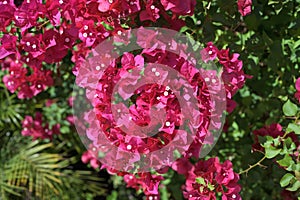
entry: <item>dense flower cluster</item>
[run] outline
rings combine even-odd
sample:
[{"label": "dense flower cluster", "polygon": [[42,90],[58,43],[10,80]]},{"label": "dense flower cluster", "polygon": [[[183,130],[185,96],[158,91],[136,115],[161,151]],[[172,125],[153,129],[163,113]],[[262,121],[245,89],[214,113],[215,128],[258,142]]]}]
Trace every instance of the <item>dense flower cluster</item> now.
[{"label": "dense flower cluster", "polygon": [[10,63],[6,63],[9,67],[9,74],[8,74],[3,77],[3,81],[8,90],[13,93],[13,92],[18,91],[18,98],[22,99],[25,98],[31,98],[35,96],[44,90],[48,87],[53,85],[52,72],[49,70],[44,70],[40,68],[34,67],[31,68],[31,72],[29,76],[28,73],[28,69],[22,66],[22,64],[18,61],[6,60]]},{"label": "dense flower cluster", "polygon": [[223,200],[241,200],[239,192],[242,188],[238,185],[239,175],[233,171],[232,167],[232,163],[228,160],[223,163],[219,162],[218,158],[211,158],[205,161],[199,160],[196,164],[192,165],[188,160],[183,158],[176,161],[173,165],[173,169],[178,171],[177,172],[186,176],[186,182],[184,187],[184,198],[191,200],[216,200],[220,192]]},{"label": "dense flower cluster", "polygon": [[34,118],[31,116],[25,116],[25,118],[22,122],[22,126],[23,128],[22,132],[21,132],[23,136],[29,136],[33,137],[34,141],[36,139],[52,139],[52,136],[55,134],[59,134],[60,132],[60,126],[58,123],[51,127],[50,128],[48,123],[44,123],[43,120],[42,115],[40,112],[36,112],[35,118]]},{"label": "dense flower cluster", "polygon": [[[102,75],[100,81],[98,79],[102,63],[91,63],[85,66],[81,66],[78,71],[77,82],[80,86],[87,88],[87,96],[94,107],[94,111],[97,119],[100,123],[98,128],[90,112],[84,118],[91,122],[90,127],[87,131],[87,136],[97,148],[106,154],[106,158],[115,155],[122,155],[123,150],[133,153],[137,153],[136,157],[127,157],[127,162],[139,162],[140,158],[139,153],[145,154],[156,151],[161,149],[173,140],[179,133],[182,138],[187,138],[186,129],[178,129],[183,123],[180,105],[174,91],[171,90],[172,82],[169,81],[167,86],[163,84],[148,84],[137,87],[135,91],[130,90],[138,84],[141,77],[141,70],[145,63],[153,63],[164,64],[177,71],[189,81],[188,83],[196,93],[200,112],[195,109],[188,114],[194,114],[192,118],[200,120],[194,122],[194,126],[199,128],[195,131],[192,144],[180,144],[187,147],[183,154],[186,161],[193,156],[199,158],[200,149],[206,138],[209,135],[208,128],[211,122],[211,100],[209,97],[210,93],[218,92],[218,88],[211,87],[209,92],[207,82],[217,85],[218,78],[215,75],[215,71],[211,70],[203,70],[197,71],[191,63],[180,56],[170,52],[160,49],[151,48],[143,49],[141,54],[135,55],[131,53],[125,53],[119,60],[108,63],[109,66],[104,69],[101,73]],[[211,54],[209,48],[213,48],[213,56],[203,59],[205,61],[211,60],[218,57],[220,64],[224,67],[222,78],[226,78],[225,83],[226,95],[220,100],[226,102],[226,97],[229,99],[242,87],[245,82],[246,76],[242,69],[242,61],[238,60],[238,54],[229,55],[229,50],[219,50],[210,42],[207,47],[202,51],[200,55]],[[141,177],[137,178],[132,174],[122,174],[129,187],[137,188],[143,188],[145,194],[154,195],[153,198],[160,198],[157,190],[159,179],[155,182],[155,192],[149,192],[150,182]],[[223,193],[224,199],[230,199],[229,195],[238,197],[239,188],[235,186],[238,179],[235,174],[234,177],[230,177],[224,181],[218,176],[220,186],[217,188]],[[153,82],[159,83],[159,81],[171,80],[170,72],[154,67],[145,68],[142,74],[146,79],[142,81],[147,83],[147,76],[151,79],[155,76],[160,79]],[[156,104],[166,110],[166,116],[161,118],[162,114],[157,114],[158,118],[150,118],[151,110]],[[112,149],[105,149],[103,137],[99,135],[99,128],[103,131],[106,138],[118,147],[117,152]],[[151,130],[158,126],[156,135],[151,137],[139,137],[143,126],[150,126],[144,131]],[[227,174],[226,169],[232,168],[228,161],[222,165],[216,161],[216,168],[212,171]],[[150,157],[149,165],[159,162],[163,163],[162,158],[156,157]],[[156,46],[164,45],[164,42],[159,40],[155,34],[151,38],[156,42],[152,44]],[[227,109],[230,113],[237,104],[231,100]],[[117,92],[120,96],[116,99],[112,94],[116,93],[113,88],[117,88]],[[125,159],[114,156],[110,158],[115,162],[119,159]],[[183,84],[177,83],[177,89],[178,91]],[[85,154],[84,159],[85,163],[89,161]],[[189,100],[189,96],[185,96],[185,102]],[[124,102],[131,105],[127,108]],[[137,38],[145,36],[143,35],[138,35]],[[182,49],[178,43],[177,48]],[[220,128],[216,122],[216,128]],[[114,113],[113,106],[116,107]],[[102,164],[102,168],[107,167]],[[180,166],[177,170],[182,170]],[[147,172],[147,176],[151,175]]]},{"label": "dense flower cluster", "polygon": [[203,61],[206,62],[218,58],[218,61],[223,67],[222,79],[224,82],[225,87],[228,99],[231,99],[236,92],[243,87],[244,84],[247,78],[251,78],[251,76],[245,74],[243,70],[242,69],[243,65],[242,61],[238,59],[240,54],[236,53],[230,54],[228,49],[224,49],[220,50],[215,46],[214,46],[212,42],[209,42],[203,50],[201,50],[201,56]]},{"label": "dense flower cluster", "polygon": [[[8,57],[19,64],[12,66],[19,69],[18,71],[26,71],[22,67],[23,65],[30,66],[27,70],[32,71],[41,70],[42,62],[51,63],[55,63],[60,62],[66,55],[69,48],[73,53],[73,60],[78,66],[84,58],[85,59],[90,47],[94,47],[105,38],[122,32],[122,19],[130,18],[132,23],[136,18],[140,20],[142,25],[148,26],[160,19],[166,20],[169,28],[179,30],[185,23],[177,17],[181,15],[192,15],[196,4],[195,0],[182,1],[176,0],[147,1],[133,0],[128,1],[116,0],[104,0],[98,1],[88,0],[56,1],[58,0],[48,1],[44,5],[41,1],[35,0],[31,0],[23,1],[21,5],[16,6],[12,0],[0,0],[0,10],[2,14],[0,17],[1,25],[0,30],[6,34],[1,38],[0,59]],[[20,83],[16,84],[13,74],[7,76],[6,80],[6,86],[9,87],[11,92],[20,91],[19,98],[29,98],[37,94],[45,88],[43,87],[52,85],[50,81],[35,86],[38,88],[34,90],[31,82],[38,82],[35,75],[26,80],[26,73],[22,75]],[[249,13],[248,6],[252,3],[248,1],[239,1],[239,10],[243,9],[245,13]],[[51,75],[47,72],[43,72],[49,81]],[[45,28],[50,22],[53,28]],[[15,27],[11,28],[7,28],[13,22]],[[22,33],[18,33],[15,28],[20,28]],[[168,11],[172,11],[172,16],[168,15]],[[114,29],[107,29],[106,26],[110,26]],[[77,43],[79,38],[83,43]],[[73,47],[78,47],[77,52]],[[19,40],[16,35],[20,34]]]},{"label": "dense flower cluster", "polygon": [[[218,87],[209,91],[205,82],[208,81],[218,86],[218,79],[212,75],[216,72],[203,70],[199,72],[187,61],[181,57],[172,53],[157,49],[152,48],[148,49],[144,49],[142,54],[138,55],[134,55],[130,53],[125,53],[120,61],[121,69],[114,61],[110,66],[106,68],[95,90],[88,90],[87,95],[94,107],[97,118],[100,122],[100,127],[104,132],[106,137],[120,148],[131,152],[144,153],[152,152],[162,148],[174,139],[174,133],[181,131],[182,135],[186,134],[186,130],[179,130],[175,128],[182,125],[181,113],[179,103],[175,94],[171,90],[169,86],[150,84],[137,89],[132,95],[129,91],[136,84],[141,72],[132,70],[141,70],[145,63],[150,62],[164,64],[178,71],[188,80],[194,91],[196,91],[200,109],[200,114],[196,109],[190,112],[194,119],[199,119],[199,121],[195,121],[194,127],[199,127],[195,134],[194,141],[189,150],[185,155],[188,157],[192,155],[196,157],[201,145],[209,133],[207,128],[210,124],[211,116],[210,112],[211,106],[211,100],[206,96],[213,91],[218,92]],[[242,69],[242,62],[237,59],[238,54],[229,55],[228,50],[220,51],[215,48],[215,52],[219,55],[220,62],[224,67],[223,77],[225,79],[225,87],[227,94],[227,98],[231,98],[238,89],[242,87],[245,82],[245,75]],[[81,69],[77,84],[87,88],[95,88],[93,80],[97,80],[97,76],[102,65],[93,64]],[[118,112],[114,114],[110,105],[114,100],[113,95],[113,88],[119,88],[117,92],[124,100],[130,100],[129,113],[125,114],[126,106],[121,102],[114,103],[117,107]],[[142,138],[126,135],[126,132],[132,135],[138,136],[141,131],[141,126],[148,126],[150,123],[149,131],[158,125],[158,133],[153,137]],[[163,82],[172,78],[167,74],[170,72],[153,69],[144,71],[145,77],[157,76]],[[165,119],[161,117],[150,120],[150,114],[151,108],[156,105],[160,105],[160,109],[166,109],[167,115]],[[88,132],[88,138],[92,140],[95,145],[101,143],[97,128],[91,127]],[[116,85],[124,76],[126,78],[123,85]],[[123,124],[123,129],[118,124],[129,119],[128,123]],[[152,45],[163,44],[162,40]],[[177,83],[177,90],[180,90],[180,83]],[[153,55],[160,57],[158,61]],[[154,34],[153,41],[157,37]],[[219,99],[224,102],[226,99]],[[228,109],[232,112],[232,107]],[[200,120],[198,117],[198,112],[200,116]],[[92,78],[96,75],[96,79]]]},{"label": "dense flower cluster", "polygon": [[160,182],[164,179],[163,178],[161,175],[154,175],[148,172],[146,173],[139,173],[135,175],[133,174],[125,174],[124,177],[124,181],[126,182],[127,186],[135,189],[138,190],[142,188],[144,193],[147,197],[147,200],[151,200],[149,199],[155,200],[159,200],[159,190],[158,190]]},{"label": "dense flower cluster", "polygon": [[[87,95],[95,108],[96,117],[107,138],[121,149],[131,152],[146,153],[153,152],[169,144],[172,140],[185,141],[182,150],[186,165],[180,160],[171,168],[186,175],[185,197],[190,199],[215,198],[216,192],[222,192],[222,200],[231,199],[240,199],[238,193],[240,189],[237,185],[238,176],[233,172],[231,163],[227,161],[223,164],[219,163],[218,159],[210,159],[206,161],[199,161],[194,167],[187,159],[193,156],[198,158],[200,149],[207,137],[211,134],[208,130],[211,123],[217,129],[221,127],[219,121],[211,122],[213,103],[208,94],[212,91],[216,93],[220,90],[216,72],[211,70],[197,71],[189,61],[174,53],[165,51],[166,45],[157,39],[155,33],[146,34],[142,30],[137,42],[142,48],[144,42],[150,38],[154,41],[151,48],[147,48],[137,55],[126,52],[118,62],[104,63],[106,67],[102,79],[97,81],[97,91],[87,91]],[[0,30],[3,34],[0,40],[0,63],[3,70],[7,70],[8,74],[3,77],[3,82],[10,92],[17,92],[17,96],[21,99],[34,97],[54,84],[53,76],[59,76],[59,68],[63,60],[70,51],[74,64],[73,72],[76,76],[84,71],[84,62],[93,48],[110,36],[121,35],[126,31],[124,27],[144,27],[153,25],[178,30],[186,24],[180,17],[186,15],[193,15],[196,4],[196,0],[146,0],[50,0],[45,3],[40,0],[25,0],[20,5],[16,5],[13,0],[0,0]],[[180,73],[189,83],[197,98],[199,108],[188,107],[183,111],[187,113],[195,120],[188,124],[183,122],[180,104],[175,94],[169,86],[156,84],[150,84],[137,88],[133,95],[128,92],[129,88],[136,84],[136,79],[139,75],[129,71],[139,70],[146,63],[154,63],[166,65]],[[231,98],[244,84],[247,77],[242,70],[242,61],[238,60],[239,54],[230,54],[228,50],[218,50],[212,43],[208,43],[205,49],[201,53],[204,62],[218,58],[219,63],[224,67],[222,77],[224,82],[228,104],[227,111],[232,112],[236,104]],[[143,126],[152,128],[158,125],[158,134],[152,137],[142,138],[127,135],[114,119],[111,106],[113,89],[119,80],[127,76],[129,85],[121,85],[122,90],[118,91],[122,98],[129,99],[130,104],[129,111],[131,124],[126,130],[137,136]],[[159,199],[158,187],[162,176],[145,173],[132,174],[115,172],[123,176],[128,186],[138,189],[141,187],[149,200]],[[27,115],[22,123],[23,128],[22,135],[31,136],[35,139],[52,138],[53,134],[59,134],[59,124],[49,127],[48,123],[43,123],[42,114],[37,112],[35,118]],[[82,155],[82,162],[89,163],[94,168],[105,167],[109,171],[115,171],[99,162],[90,149]],[[86,77],[79,77],[81,85],[92,83],[102,70],[101,65],[86,73]],[[170,74],[166,71],[154,68],[145,72],[156,76],[163,81],[168,79]],[[244,16],[251,12],[251,1],[238,1],[239,12]],[[151,118],[151,108],[156,107],[167,112],[165,118]],[[89,138],[99,145],[97,134],[97,128],[91,126],[87,133]],[[189,143],[187,130],[177,128],[182,126],[190,126],[191,130],[196,127],[191,145]],[[181,51],[184,47],[171,40],[173,49]],[[123,119],[118,109],[124,110],[124,105],[118,104],[117,114],[119,120]],[[67,120],[73,125],[74,117],[68,116]],[[188,94],[182,97],[187,101],[191,98]],[[160,162],[159,157],[150,162]],[[181,172],[186,166],[189,170]],[[227,99],[219,99],[225,103]],[[212,88],[208,88],[208,82]],[[86,115],[87,119],[91,116]]]},{"label": "dense flower cluster", "polygon": [[[87,56],[90,47],[94,47],[106,38],[112,35],[119,34],[123,32],[122,23],[127,19],[133,23],[137,18],[143,26],[149,26],[159,20],[165,20],[170,28],[178,30],[184,25],[183,21],[179,19],[179,15],[192,15],[195,5],[195,0],[190,0],[185,2],[169,0],[155,1],[148,1],[132,0],[128,1],[116,0],[103,0],[99,1],[89,0],[77,0],[67,1],[59,0],[47,1],[45,5],[41,1],[35,0],[31,0],[23,1],[21,5],[16,6],[12,0],[0,0],[0,18],[1,24],[0,29],[4,34],[0,41],[1,45],[0,50],[0,59],[10,58],[7,62],[1,61],[11,73],[5,77],[4,82],[11,92],[19,91],[18,98],[30,98],[42,91],[48,86],[52,86],[51,72],[47,70],[42,70],[43,62],[51,64],[60,62],[67,54],[68,50],[72,51],[73,56],[72,60],[76,65],[73,72],[76,74],[76,70]],[[20,28],[22,32],[18,33],[16,28]],[[172,10],[172,17],[167,13]],[[8,28],[13,23],[14,27]],[[133,24],[128,24],[131,26],[137,26]],[[28,76],[31,71],[32,75]]]}]

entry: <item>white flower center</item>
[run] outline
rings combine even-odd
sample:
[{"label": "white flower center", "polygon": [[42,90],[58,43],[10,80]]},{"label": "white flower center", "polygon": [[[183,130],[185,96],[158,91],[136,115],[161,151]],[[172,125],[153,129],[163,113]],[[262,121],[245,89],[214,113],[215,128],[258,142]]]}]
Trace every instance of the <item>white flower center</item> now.
[{"label": "white flower center", "polygon": [[168,128],[170,126],[170,122],[168,121],[165,123]]}]

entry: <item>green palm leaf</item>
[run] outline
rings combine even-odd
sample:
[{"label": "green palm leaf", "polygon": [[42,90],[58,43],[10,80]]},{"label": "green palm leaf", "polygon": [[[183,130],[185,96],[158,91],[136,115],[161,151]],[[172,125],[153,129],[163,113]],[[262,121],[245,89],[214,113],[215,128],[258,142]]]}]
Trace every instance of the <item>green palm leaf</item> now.
[{"label": "green palm leaf", "polygon": [[[53,152],[54,153],[48,153],[56,150],[52,143],[42,144],[38,141],[34,141],[25,146],[20,149],[19,153],[15,154],[12,158],[4,162],[4,165],[0,165],[0,169],[2,174],[0,181],[0,190],[2,195],[2,199],[8,199],[8,195],[24,196],[24,191],[30,194],[41,199],[66,198],[77,198],[81,196],[82,199],[88,190],[92,195],[102,195],[106,192],[104,183],[102,179],[98,177],[94,177],[94,174],[90,171],[70,170],[69,167],[75,159],[74,157],[68,158],[64,158],[61,154]],[[70,188],[75,188],[79,191],[74,190],[70,192]]]}]

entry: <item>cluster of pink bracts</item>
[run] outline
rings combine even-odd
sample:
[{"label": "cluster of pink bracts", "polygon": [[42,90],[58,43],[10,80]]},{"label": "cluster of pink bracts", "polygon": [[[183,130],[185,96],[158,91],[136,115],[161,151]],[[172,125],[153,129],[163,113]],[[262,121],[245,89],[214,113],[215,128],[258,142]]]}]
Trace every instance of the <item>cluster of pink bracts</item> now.
[{"label": "cluster of pink bracts", "polygon": [[[72,54],[72,60],[75,64],[72,72],[77,76],[91,49],[110,36],[119,35],[126,30],[122,24],[126,21],[130,27],[160,26],[174,30],[178,30],[186,24],[179,16],[186,15],[193,15],[196,4],[196,0],[148,0],[49,0],[45,4],[38,0],[24,0],[21,5],[15,5],[13,0],[0,0],[0,31],[4,34],[0,41],[0,63],[3,70],[10,72],[3,77],[3,82],[10,92],[16,92],[20,99],[34,97],[54,84],[53,78],[60,75],[59,65],[70,50]],[[159,138],[148,138],[143,140],[133,139],[128,142],[123,134],[108,117],[111,113],[105,105],[111,101],[112,77],[116,80],[125,72],[143,64],[146,59],[147,63],[156,59],[161,63],[172,67],[184,75],[196,91],[202,91],[196,96],[201,103],[202,118],[204,122],[200,125],[193,142],[182,158],[171,165],[157,171],[156,175],[149,172],[134,174],[118,171],[102,164],[95,158],[91,149],[82,155],[82,162],[89,163],[95,168],[106,168],[110,173],[124,176],[124,180],[128,186],[137,189],[142,188],[148,199],[159,199],[159,182],[164,179],[160,174],[166,173],[171,168],[186,177],[186,183],[183,189],[184,196],[188,199],[216,199],[216,194],[221,193],[223,200],[241,199],[239,195],[240,188],[237,183],[239,176],[233,172],[231,161],[225,161],[222,165],[217,158],[212,158],[206,161],[200,161],[193,165],[188,158],[198,154],[208,125],[207,118],[210,108],[206,92],[205,80],[186,62],[182,62],[181,58],[171,53],[149,49],[136,56],[130,53],[124,54],[120,62],[122,67],[111,66],[106,69],[105,75],[99,82],[103,90],[98,90],[98,97],[93,102],[99,109],[98,119],[103,130],[111,130],[106,135],[111,141],[118,142],[119,147],[132,151],[137,151],[141,152],[154,151],[166,144],[174,138],[173,133],[176,127],[180,125],[180,113],[179,104],[174,95],[166,87],[157,85],[148,85],[141,89],[138,97],[130,108],[132,119],[135,123],[141,126],[149,124],[149,108],[154,104],[160,103],[167,111],[168,123],[161,127]],[[231,112],[236,104],[231,98],[244,84],[247,77],[242,70],[242,61],[238,60],[239,54],[230,54],[228,49],[218,50],[212,43],[208,43],[206,48],[199,52],[204,62],[217,59],[223,67],[222,79],[224,83],[228,105],[227,111]],[[59,134],[59,124],[51,128],[42,121],[42,114],[37,112],[35,118],[27,115],[22,123],[23,127],[22,134],[26,136],[31,136],[35,139],[51,139],[53,134]],[[238,0],[238,11],[244,16],[251,12],[252,0]],[[45,63],[51,65],[52,69],[46,68]],[[212,83],[216,80],[211,78]],[[297,92],[296,97],[300,98]],[[71,116],[69,120],[73,121]]]}]

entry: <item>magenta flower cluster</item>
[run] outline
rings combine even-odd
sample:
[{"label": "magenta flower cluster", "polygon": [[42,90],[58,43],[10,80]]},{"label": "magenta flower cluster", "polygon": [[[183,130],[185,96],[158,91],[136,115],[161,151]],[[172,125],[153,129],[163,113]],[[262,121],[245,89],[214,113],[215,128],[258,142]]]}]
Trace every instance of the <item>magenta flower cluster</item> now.
[{"label": "magenta flower cluster", "polygon": [[[127,30],[131,28],[154,26],[159,26],[179,31],[185,24],[181,17],[185,15],[193,15],[196,4],[195,0],[89,0],[47,0],[45,4],[40,0],[25,0],[19,5],[15,5],[14,0],[0,0],[0,31],[4,33],[0,40],[0,62],[2,69],[8,72],[3,78],[4,84],[11,93],[17,93],[18,99],[31,98],[53,86],[55,77],[60,75],[60,66],[69,51],[72,55],[71,61],[74,62],[73,72],[77,77],[81,70],[86,70],[82,67],[91,49],[110,36],[120,35]],[[98,121],[107,138],[117,146],[125,151],[144,153],[155,151],[165,146],[176,137],[176,133],[186,136],[185,130],[174,130],[182,124],[179,102],[171,89],[157,84],[145,85],[136,91],[137,97],[131,100],[132,104],[129,109],[131,120],[140,127],[160,123],[159,132],[155,137],[142,138],[134,137],[128,137],[120,128],[115,126],[110,106],[113,89],[122,76],[131,70],[138,69],[147,62],[163,64],[169,66],[182,74],[189,82],[196,94],[200,112],[192,109],[188,110],[195,119],[199,119],[193,126],[197,128],[192,144],[183,149],[184,157],[172,165],[157,171],[158,175],[149,172],[134,174],[118,171],[100,163],[94,155],[93,147],[82,155],[82,162],[90,163],[93,168],[106,168],[110,173],[124,176],[124,180],[129,187],[143,190],[149,200],[159,199],[158,185],[163,178],[160,174],[166,173],[169,167],[186,176],[186,183],[183,188],[184,196],[188,199],[215,199],[217,194],[221,192],[223,200],[240,199],[239,193],[240,189],[237,183],[239,176],[233,172],[231,161],[225,161],[222,165],[217,158],[212,158],[206,161],[200,161],[194,165],[188,159],[192,157],[198,157],[200,149],[205,138],[211,133],[207,132],[210,121],[212,104],[206,82],[212,85],[214,91],[218,91],[218,80],[214,71],[202,71],[206,78],[201,77],[200,73],[196,71],[192,65],[181,57],[173,53],[153,48],[161,45],[157,39],[152,48],[145,49],[138,54],[125,53],[118,62],[107,65],[102,78],[98,83],[98,89],[96,93],[89,93],[88,98],[92,99],[93,106],[97,108],[96,112]],[[239,53],[230,54],[228,49],[220,50],[210,42],[205,49],[199,52],[204,62],[217,60],[223,68],[222,77],[229,105],[227,109],[229,113],[234,109],[235,103],[231,98],[242,87],[248,77],[242,69],[242,61],[238,59]],[[37,112],[35,117],[26,116],[22,123],[23,128],[22,135],[31,136],[35,139],[51,139],[53,135],[59,133],[59,123],[51,127],[43,121],[41,113]],[[166,122],[160,118],[150,119],[150,109],[153,105],[157,105],[166,110]],[[239,1],[238,6],[239,12],[244,16],[251,12],[251,1]],[[153,69],[149,73],[166,80],[169,73]],[[146,35],[141,32],[140,37],[140,46],[150,38],[154,40],[157,35]],[[118,92],[123,97],[129,97],[124,84]],[[88,133],[89,140],[97,140],[92,126]],[[133,127],[126,127],[134,134],[138,135],[140,130]],[[126,77],[134,84],[136,74]],[[70,115],[67,120],[74,124],[74,118]],[[174,48],[185,48],[173,42]],[[81,79],[88,84],[91,79]],[[184,95],[185,100],[191,99],[188,95]],[[130,28],[124,28],[125,21]],[[95,70],[101,71],[101,64]],[[215,123],[216,128],[220,128],[220,124]],[[296,93],[298,100],[300,95]]]},{"label": "magenta flower cluster", "polygon": [[60,132],[60,125],[58,124],[53,125],[55,126],[50,127],[49,124],[44,122],[42,116],[43,115],[39,112],[36,112],[36,114],[34,118],[31,116],[25,116],[25,118],[22,122],[22,126],[23,128],[22,132],[21,132],[23,136],[31,136],[34,140],[37,139],[52,139],[53,135],[55,134],[59,134]]}]

